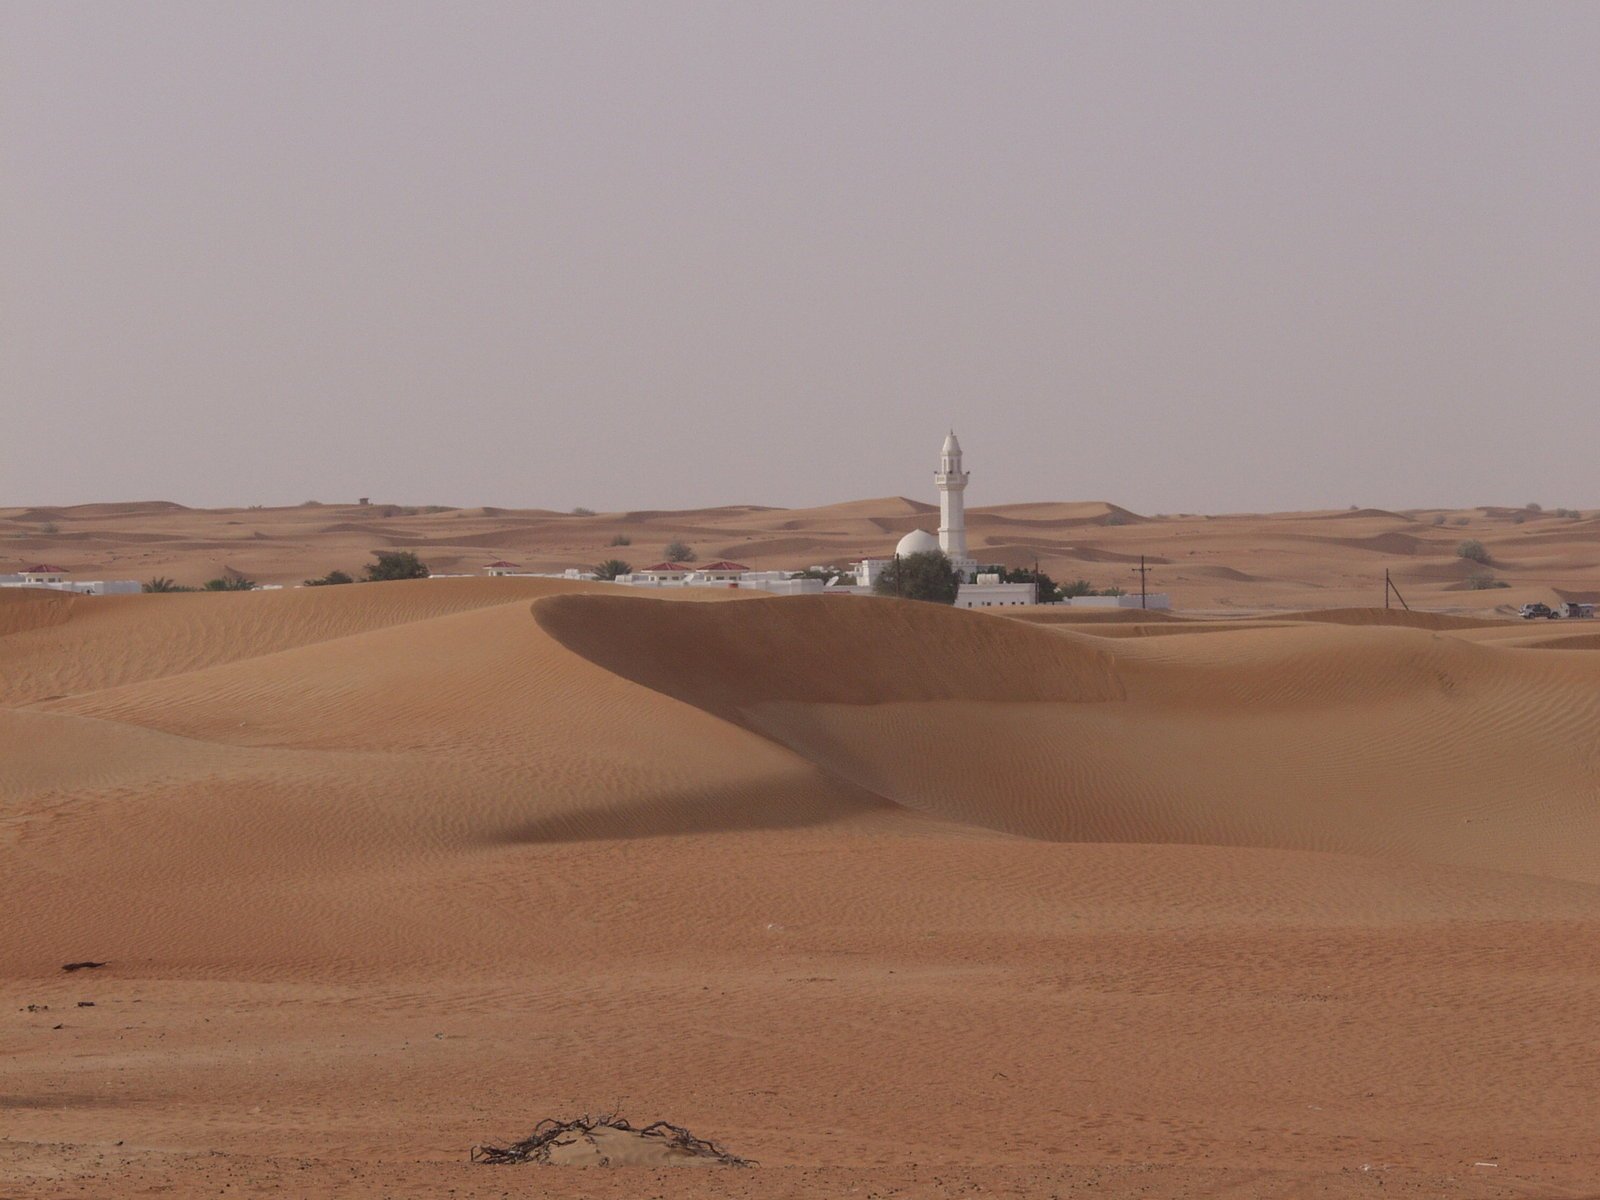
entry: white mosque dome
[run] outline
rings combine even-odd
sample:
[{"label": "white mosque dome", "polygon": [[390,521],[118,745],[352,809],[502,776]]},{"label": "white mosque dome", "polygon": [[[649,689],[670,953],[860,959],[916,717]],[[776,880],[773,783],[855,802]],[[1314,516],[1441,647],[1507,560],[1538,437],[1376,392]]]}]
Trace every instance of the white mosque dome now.
[{"label": "white mosque dome", "polygon": [[924,530],[914,530],[901,538],[895,549],[895,555],[902,557],[920,553],[941,551],[939,539],[933,534]]}]

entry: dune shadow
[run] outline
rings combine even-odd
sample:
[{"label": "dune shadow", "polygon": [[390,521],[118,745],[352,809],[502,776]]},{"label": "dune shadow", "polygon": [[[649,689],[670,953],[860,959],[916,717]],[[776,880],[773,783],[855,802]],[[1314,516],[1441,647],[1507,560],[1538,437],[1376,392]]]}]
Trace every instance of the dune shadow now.
[{"label": "dune shadow", "polygon": [[747,832],[819,827],[866,815],[904,813],[899,805],[846,782],[823,775],[813,787],[781,786],[768,790],[663,793],[617,805],[554,813],[507,829],[486,839],[490,844],[567,844],[592,841],[614,841],[713,833]]}]

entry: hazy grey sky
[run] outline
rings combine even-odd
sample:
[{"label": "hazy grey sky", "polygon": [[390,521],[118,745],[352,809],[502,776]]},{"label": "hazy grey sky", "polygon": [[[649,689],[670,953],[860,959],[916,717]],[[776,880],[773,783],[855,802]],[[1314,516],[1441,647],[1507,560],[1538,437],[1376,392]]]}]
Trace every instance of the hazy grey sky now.
[{"label": "hazy grey sky", "polygon": [[0,271],[3,275],[0,505],[160,497],[205,505],[352,499],[591,508],[820,503],[896,492],[934,500],[931,475],[945,426],[956,425],[974,475],[968,503],[1105,498],[1147,511],[1492,503],[1600,504],[1600,3],[756,3],[47,3],[0,5]]}]

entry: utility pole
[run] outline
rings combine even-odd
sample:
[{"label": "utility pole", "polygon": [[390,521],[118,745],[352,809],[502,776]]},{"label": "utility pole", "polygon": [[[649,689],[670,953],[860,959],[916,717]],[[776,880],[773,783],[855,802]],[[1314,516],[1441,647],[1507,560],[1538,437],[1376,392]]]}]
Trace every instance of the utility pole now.
[{"label": "utility pole", "polygon": [[1390,571],[1385,568],[1385,589],[1384,606],[1387,610],[1390,606],[1390,596],[1392,592],[1394,598],[1398,600],[1404,609],[1409,610],[1409,606],[1390,577]]},{"label": "utility pole", "polygon": [[1149,568],[1147,568],[1146,563],[1145,556],[1141,554],[1139,567],[1135,569],[1141,576],[1141,609],[1147,609],[1147,577]]}]

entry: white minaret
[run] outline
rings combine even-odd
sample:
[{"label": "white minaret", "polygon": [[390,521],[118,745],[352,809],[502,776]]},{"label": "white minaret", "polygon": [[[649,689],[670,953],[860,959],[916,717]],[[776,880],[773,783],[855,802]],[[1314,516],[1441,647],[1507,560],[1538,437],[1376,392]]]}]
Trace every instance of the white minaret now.
[{"label": "white minaret", "polygon": [[936,485],[940,491],[941,517],[939,532],[940,547],[953,564],[960,566],[968,563],[965,533],[963,494],[970,474],[962,470],[962,450],[952,429],[944,443],[941,455],[940,468],[935,477]]}]

